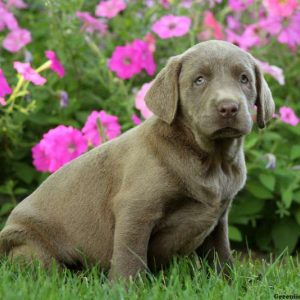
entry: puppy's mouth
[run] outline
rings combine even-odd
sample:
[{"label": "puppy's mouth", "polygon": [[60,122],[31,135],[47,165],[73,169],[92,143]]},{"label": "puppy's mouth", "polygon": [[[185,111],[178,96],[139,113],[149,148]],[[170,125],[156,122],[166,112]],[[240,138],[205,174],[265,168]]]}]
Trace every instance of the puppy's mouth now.
[{"label": "puppy's mouth", "polygon": [[229,138],[238,138],[244,135],[243,134],[240,130],[239,130],[235,128],[229,127],[226,127],[219,129],[215,131],[212,135],[213,140],[214,139]]}]

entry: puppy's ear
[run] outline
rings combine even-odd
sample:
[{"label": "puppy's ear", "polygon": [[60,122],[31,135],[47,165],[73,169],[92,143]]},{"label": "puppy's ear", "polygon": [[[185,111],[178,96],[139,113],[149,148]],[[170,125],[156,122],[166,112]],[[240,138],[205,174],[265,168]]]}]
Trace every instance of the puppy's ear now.
[{"label": "puppy's ear", "polygon": [[255,103],[257,107],[257,123],[259,128],[264,128],[267,122],[271,119],[273,115],[275,110],[275,106],[273,98],[271,92],[267,83],[263,76],[262,72],[258,64],[256,62],[255,67],[256,84],[257,96],[256,101]]},{"label": "puppy's ear", "polygon": [[179,85],[178,81],[181,68],[181,61],[179,56],[175,56],[170,59],[167,64],[160,72],[155,79],[151,87],[148,91],[145,96],[145,100],[146,104],[151,111],[157,116],[161,119],[169,124],[171,124],[175,117],[177,109],[179,98]]}]

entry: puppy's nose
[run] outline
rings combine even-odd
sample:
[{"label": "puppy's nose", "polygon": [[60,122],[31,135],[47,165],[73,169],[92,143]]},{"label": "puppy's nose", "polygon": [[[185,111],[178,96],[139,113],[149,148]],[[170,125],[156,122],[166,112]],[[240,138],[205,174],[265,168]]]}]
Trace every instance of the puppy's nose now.
[{"label": "puppy's nose", "polygon": [[217,109],[219,113],[222,117],[226,117],[227,118],[236,116],[239,110],[239,106],[238,103],[231,101],[224,101],[220,103],[219,103],[217,107]]}]

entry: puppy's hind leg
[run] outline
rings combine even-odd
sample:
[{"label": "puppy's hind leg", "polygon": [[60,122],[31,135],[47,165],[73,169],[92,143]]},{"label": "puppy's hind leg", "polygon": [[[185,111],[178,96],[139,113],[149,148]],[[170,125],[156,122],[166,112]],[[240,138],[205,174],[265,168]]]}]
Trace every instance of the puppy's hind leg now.
[{"label": "puppy's hind leg", "polygon": [[23,264],[30,264],[36,260],[41,262],[44,267],[48,267],[55,258],[53,254],[50,253],[50,251],[28,233],[24,227],[17,224],[13,224],[6,227],[0,233],[0,258],[5,257],[9,258],[7,259],[14,262],[19,262]]},{"label": "puppy's hind leg", "polygon": [[35,262],[39,262],[43,265],[42,266],[46,268],[50,267],[52,263],[56,261],[54,257],[45,249],[41,246],[40,245],[33,242],[26,242],[26,243],[16,246],[13,247],[8,253],[8,259],[13,262],[16,263],[24,265],[29,265]]}]

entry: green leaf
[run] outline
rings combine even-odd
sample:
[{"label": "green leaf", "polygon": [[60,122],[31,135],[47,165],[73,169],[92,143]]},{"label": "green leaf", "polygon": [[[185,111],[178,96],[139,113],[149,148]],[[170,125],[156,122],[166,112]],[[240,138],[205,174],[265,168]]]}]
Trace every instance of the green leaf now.
[{"label": "green leaf", "polygon": [[10,202],[6,202],[8,203],[5,203],[1,206],[0,211],[0,216],[4,216],[8,214],[14,207],[14,205]]},{"label": "green leaf", "polygon": [[25,163],[16,163],[15,162],[14,167],[16,174],[16,176],[24,182],[28,184],[30,184],[34,178],[36,172],[34,168]]},{"label": "green leaf", "polygon": [[296,145],[292,147],[291,150],[290,155],[291,159],[295,159],[300,157],[300,146],[298,145]]},{"label": "green leaf", "polygon": [[293,194],[293,199],[295,202],[300,204],[300,191],[298,191]]},{"label": "green leaf", "polygon": [[298,224],[300,225],[300,208],[298,208],[295,213],[295,217]]},{"label": "green leaf", "polygon": [[11,195],[12,195],[13,191],[14,183],[12,180],[8,180],[5,184],[0,186],[0,194]]},{"label": "green leaf", "polygon": [[229,214],[229,218],[231,223],[240,224],[247,224],[249,220],[254,219],[262,210],[265,204],[265,202],[252,196],[249,192],[246,196],[245,194],[240,201],[234,201],[231,209]]},{"label": "green leaf", "polygon": [[258,140],[258,136],[254,136],[252,135],[250,139],[249,137],[246,141],[245,145],[245,149],[248,150],[255,146],[255,144],[256,144]]},{"label": "green leaf", "polygon": [[258,182],[250,181],[249,181],[246,186],[246,188],[251,194],[260,199],[272,199],[273,197],[272,193],[266,188]]},{"label": "green leaf", "polygon": [[286,130],[287,129],[291,132],[295,134],[300,136],[300,127],[298,126],[286,126]]},{"label": "green leaf", "polygon": [[289,253],[292,253],[296,246],[299,238],[300,236],[300,229],[297,223],[292,219],[283,219],[280,223],[275,223],[272,229],[271,233],[273,242],[278,252],[282,252],[287,246],[288,248]]},{"label": "green leaf", "polygon": [[19,187],[21,188],[16,188],[14,192],[15,195],[23,195],[28,194],[28,190],[24,188]]},{"label": "green leaf", "polygon": [[264,228],[262,228],[259,233],[255,237],[256,242],[261,250],[267,251],[269,252],[273,250],[272,245],[271,247],[272,242],[272,238],[269,231]]},{"label": "green leaf", "polygon": [[292,202],[293,196],[293,190],[289,188],[287,189],[282,191],[281,196],[281,198],[286,207],[289,208]]},{"label": "green leaf", "polygon": [[236,227],[234,226],[230,226],[228,227],[229,233],[229,239],[233,241],[241,241],[243,240],[242,237],[240,230]]},{"label": "green leaf", "polygon": [[261,183],[271,191],[274,191],[275,183],[275,176],[274,176],[270,174],[260,174],[259,177]]}]

